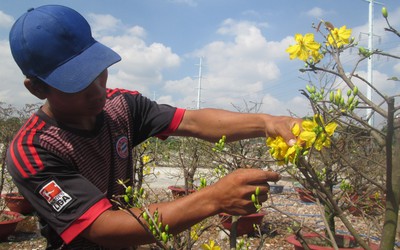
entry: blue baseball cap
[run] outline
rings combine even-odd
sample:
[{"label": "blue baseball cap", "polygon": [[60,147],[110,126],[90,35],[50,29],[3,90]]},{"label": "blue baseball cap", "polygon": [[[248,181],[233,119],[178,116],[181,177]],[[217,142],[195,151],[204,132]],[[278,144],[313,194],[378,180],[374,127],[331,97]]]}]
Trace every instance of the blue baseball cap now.
[{"label": "blue baseball cap", "polygon": [[12,27],[9,36],[11,52],[16,62],[24,74],[29,77],[37,77],[49,85],[65,93],[73,93],[78,92],[84,89],[88,86],[108,67],[121,60],[120,56],[110,48],[96,41],[92,36],[91,29],[85,18],[73,9],[64,6],[56,5],[45,5],[40,7],[30,9],[17,20]]}]

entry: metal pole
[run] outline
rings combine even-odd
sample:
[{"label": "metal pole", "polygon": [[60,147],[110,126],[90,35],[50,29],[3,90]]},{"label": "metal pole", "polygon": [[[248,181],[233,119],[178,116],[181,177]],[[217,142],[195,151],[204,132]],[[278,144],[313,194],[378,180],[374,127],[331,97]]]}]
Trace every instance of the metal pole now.
[{"label": "metal pole", "polygon": [[200,57],[199,69],[198,82],[198,90],[197,105],[197,109],[200,109],[201,97],[201,88],[202,72],[202,57]]},{"label": "metal pole", "polygon": [[[374,0],[369,0],[369,35],[368,46],[369,52],[373,52],[373,19],[374,11],[373,13],[374,7]],[[368,81],[372,86],[373,82],[373,55],[371,55],[368,60]],[[374,118],[372,113],[372,109],[368,107],[367,112],[367,116],[369,125],[373,126],[374,122]],[[367,86],[367,98],[372,101],[372,90],[371,86]]]}]

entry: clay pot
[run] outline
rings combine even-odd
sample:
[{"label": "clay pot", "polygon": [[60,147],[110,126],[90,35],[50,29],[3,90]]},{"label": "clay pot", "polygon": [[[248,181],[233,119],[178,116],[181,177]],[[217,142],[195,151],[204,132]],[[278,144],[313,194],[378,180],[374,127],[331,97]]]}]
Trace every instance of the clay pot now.
[{"label": "clay pot", "polygon": [[31,204],[23,196],[18,193],[7,193],[2,195],[2,197],[5,201],[6,205],[9,209],[11,211],[17,212],[23,214],[29,214],[33,212],[34,210]]},{"label": "clay pot", "polygon": [[350,196],[353,205],[351,205],[348,209],[348,210],[352,215],[356,216],[360,216],[364,213],[368,215],[377,215],[381,212],[383,212],[383,208],[385,205],[385,198],[383,197],[377,197],[374,195],[365,196],[356,194],[354,194]]},{"label": "clay pot", "polygon": [[14,233],[18,223],[24,219],[24,217],[19,213],[11,211],[3,211],[1,212],[0,213],[0,241],[4,241],[7,240],[8,236],[9,236]]},{"label": "clay pot", "polygon": [[[351,247],[356,243],[353,236],[347,235],[336,235],[336,241],[340,250],[363,250],[363,248],[361,247]],[[304,250],[300,242],[296,239],[296,235],[292,235],[288,237],[287,236],[286,241],[293,245],[294,245],[294,250]],[[308,244],[310,250],[331,250],[335,248],[328,246],[320,246],[316,245]],[[321,237],[317,234],[313,233],[305,233],[307,234],[303,234],[304,240]],[[379,245],[370,242],[369,246],[370,246],[372,250],[377,250],[379,249]]]},{"label": "clay pot", "polygon": [[[254,224],[259,225],[263,224],[262,223],[263,218],[265,214],[261,213],[255,213],[248,215],[239,217],[237,225],[237,236],[241,236],[245,234],[251,234],[255,232],[254,225],[253,227]],[[232,224],[232,215],[231,215],[224,213],[220,213],[219,216],[221,218],[221,222],[223,227],[228,230],[231,230]]]},{"label": "clay pot", "polygon": [[175,200],[176,199],[185,196],[188,194],[192,193],[196,191],[195,189],[188,189],[186,193],[186,189],[182,186],[169,186],[168,189],[172,191],[171,192]]},{"label": "clay pot", "polygon": [[314,195],[311,191],[304,188],[296,187],[295,186],[295,190],[299,195],[300,200],[304,202],[316,202],[316,199]]}]

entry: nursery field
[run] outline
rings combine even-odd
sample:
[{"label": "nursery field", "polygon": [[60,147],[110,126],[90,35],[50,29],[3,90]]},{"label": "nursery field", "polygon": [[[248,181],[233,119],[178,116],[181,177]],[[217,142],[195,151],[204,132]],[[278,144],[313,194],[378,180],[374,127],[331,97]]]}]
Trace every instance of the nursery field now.
[{"label": "nursery field", "polygon": [[[320,206],[315,203],[310,203],[301,201],[290,182],[284,182],[285,186],[282,193],[278,194],[272,194],[269,200],[263,204],[263,213],[265,213],[262,223],[260,227],[261,236],[257,233],[253,233],[237,238],[242,240],[248,245],[248,249],[256,249],[291,250],[295,248],[290,244],[285,240],[291,233],[289,228],[293,228],[294,224],[301,225],[306,230],[314,230],[321,233],[324,227]],[[38,249],[45,249],[45,240],[39,235],[36,217],[32,216],[28,216],[18,227],[18,231],[15,235],[10,237],[8,242],[0,243],[0,249]],[[201,234],[192,249],[201,249],[201,245],[212,240],[223,249],[229,249],[229,239],[226,230],[221,227],[219,216],[216,216],[205,221],[203,225],[211,226],[205,232]],[[378,243],[380,232],[373,228],[379,228],[379,223],[383,220],[380,216],[366,220],[361,217],[349,215],[350,220],[359,232],[364,232],[364,237],[368,236],[371,241]],[[153,198],[160,201],[172,199],[172,197],[169,190],[164,188],[153,188]],[[337,229],[340,233],[347,233],[345,227],[338,222]],[[139,247],[139,249],[156,249],[153,245]]]}]

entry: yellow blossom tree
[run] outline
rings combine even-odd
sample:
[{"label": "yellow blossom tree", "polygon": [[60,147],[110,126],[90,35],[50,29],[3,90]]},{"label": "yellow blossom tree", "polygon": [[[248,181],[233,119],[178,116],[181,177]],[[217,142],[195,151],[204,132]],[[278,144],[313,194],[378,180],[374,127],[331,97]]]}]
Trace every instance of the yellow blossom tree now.
[{"label": "yellow blossom tree", "polygon": [[[371,249],[367,239],[360,238],[360,233],[355,229],[347,216],[347,209],[356,202],[338,202],[351,197],[352,193],[369,195],[373,194],[381,199],[381,207],[386,203],[385,208],[372,215],[363,210],[364,219],[378,222],[374,225],[381,234],[376,236],[381,239],[380,249],[393,249],[395,240],[400,196],[399,129],[400,121],[398,117],[400,106],[394,102],[400,97],[399,93],[383,93],[357,72],[361,62],[374,55],[379,55],[399,59],[400,57],[379,50],[369,51],[357,44],[352,37],[352,30],[345,26],[337,27],[328,22],[322,21],[315,27],[315,34],[308,33],[304,35],[296,34],[294,38],[295,44],[288,47],[289,58],[303,61],[305,65],[301,72],[320,76],[315,83],[311,79],[302,94],[309,99],[314,115],[310,120],[306,118],[300,127],[294,127],[292,131],[298,138],[297,144],[290,147],[280,138],[268,138],[267,143],[271,155],[280,164],[286,165],[289,173],[298,179],[301,184],[311,190],[325,208],[326,237],[330,238],[332,246],[337,244],[333,237],[336,233],[334,217],[338,217],[361,246],[366,249]],[[353,68],[345,67],[341,59],[343,52],[352,48],[358,48],[359,57]],[[369,109],[385,123],[383,127],[375,126],[369,122],[370,116],[365,116],[365,109]],[[370,87],[381,99],[379,103],[371,101],[358,88]],[[383,15],[389,26],[385,29],[399,37],[399,32],[389,24],[387,11],[384,7]],[[338,186],[342,189],[334,191],[333,186]],[[316,35],[321,36],[320,42],[316,40]],[[300,230],[297,235],[301,237]]]}]

